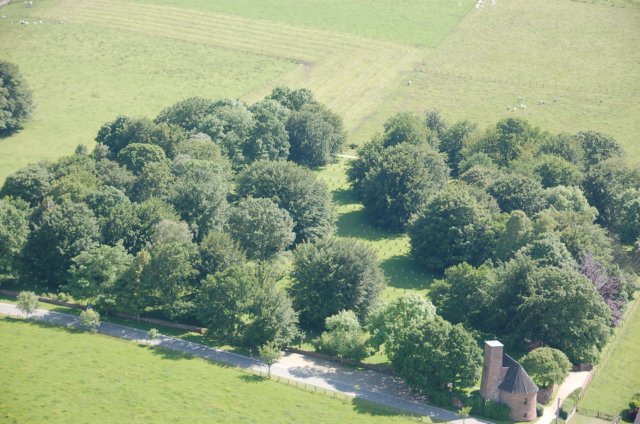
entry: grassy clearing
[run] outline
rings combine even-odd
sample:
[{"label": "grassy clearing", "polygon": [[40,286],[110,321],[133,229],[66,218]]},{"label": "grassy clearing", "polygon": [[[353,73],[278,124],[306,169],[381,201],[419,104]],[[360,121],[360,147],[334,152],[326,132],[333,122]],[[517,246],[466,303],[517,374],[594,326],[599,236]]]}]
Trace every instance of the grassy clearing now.
[{"label": "grassy clearing", "polygon": [[320,2],[313,0],[264,0],[257,2],[250,0],[224,0],[213,2],[205,0],[141,0],[147,3],[168,5],[268,20],[295,25],[347,33],[399,43],[433,47],[439,44],[468,12],[475,2],[471,0],[445,2],[437,0],[405,0],[400,3],[388,0],[377,1],[365,0],[352,0],[347,2],[339,0],[328,0]]},{"label": "grassy clearing", "polygon": [[362,204],[358,203],[355,199],[346,180],[345,167],[348,159],[341,158],[338,163],[327,166],[318,172],[319,177],[324,180],[333,194],[337,217],[337,236],[354,238],[367,245],[375,251],[388,280],[388,284],[383,295],[383,299],[388,300],[398,297],[408,290],[414,292],[427,293],[434,276],[426,272],[415,265],[409,256],[409,237],[405,234],[396,234],[378,228],[370,224],[365,215]]},{"label": "grassy clearing", "polygon": [[624,327],[620,329],[617,336],[608,350],[609,354],[605,356],[602,363],[598,366],[596,375],[580,403],[582,407],[614,414],[619,414],[628,407],[628,403],[632,395],[640,390],[640,343],[638,337],[640,333],[640,297],[634,303],[625,320]]},{"label": "grassy clearing", "polygon": [[236,423],[247,422],[318,423],[351,422],[409,423],[415,421],[394,411],[359,401],[339,401],[320,394],[313,394],[224,367],[163,350],[156,350],[104,336],[88,334],[21,320],[2,318],[0,322],[0,350],[4,353],[0,371],[0,421],[7,423],[38,422],[57,423],[78,422],[214,422]]}]

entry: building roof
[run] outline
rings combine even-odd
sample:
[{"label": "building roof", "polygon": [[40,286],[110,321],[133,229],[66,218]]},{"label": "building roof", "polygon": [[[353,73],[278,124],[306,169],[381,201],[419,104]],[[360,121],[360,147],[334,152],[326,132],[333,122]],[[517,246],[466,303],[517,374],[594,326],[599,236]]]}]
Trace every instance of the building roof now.
[{"label": "building roof", "polygon": [[503,357],[503,367],[509,367],[502,382],[498,387],[499,390],[510,393],[522,393],[526,394],[533,393],[537,393],[539,390],[536,384],[532,380],[521,365],[510,357],[511,356],[505,354]]}]

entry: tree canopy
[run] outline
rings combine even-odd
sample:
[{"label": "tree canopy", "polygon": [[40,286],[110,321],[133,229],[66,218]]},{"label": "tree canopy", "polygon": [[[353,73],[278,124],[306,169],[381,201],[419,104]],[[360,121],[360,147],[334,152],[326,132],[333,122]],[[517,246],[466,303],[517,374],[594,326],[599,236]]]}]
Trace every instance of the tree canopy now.
[{"label": "tree canopy", "polygon": [[325,238],[313,244],[308,243],[300,245],[295,249],[292,275],[294,282],[289,289],[295,309],[300,312],[301,323],[307,327],[322,328],[326,318],[343,310],[352,310],[362,322],[377,302],[385,283],[383,273],[379,266],[374,252],[369,248],[353,240],[345,239]]},{"label": "tree canopy", "polygon": [[32,93],[19,71],[18,67],[10,62],[0,61],[0,133],[10,132],[21,128],[24,123],[31,117],[34,106],[32,98]]}]

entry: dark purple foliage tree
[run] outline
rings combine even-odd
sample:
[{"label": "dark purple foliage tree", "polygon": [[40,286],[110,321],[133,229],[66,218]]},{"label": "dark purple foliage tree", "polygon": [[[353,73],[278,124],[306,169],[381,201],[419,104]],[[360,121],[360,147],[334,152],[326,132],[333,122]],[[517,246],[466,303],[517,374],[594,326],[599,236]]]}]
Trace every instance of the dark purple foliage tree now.
[{"label": "dark purple foliage tree", "polygon": [[579,268],[580,272],[590,280],[611,310],[612,322],[612,326],[617,326],[622,318],[627,299],[624,280],[620,273],[610,272],[592,255],[587,253],[583,255],[580,261]]}]

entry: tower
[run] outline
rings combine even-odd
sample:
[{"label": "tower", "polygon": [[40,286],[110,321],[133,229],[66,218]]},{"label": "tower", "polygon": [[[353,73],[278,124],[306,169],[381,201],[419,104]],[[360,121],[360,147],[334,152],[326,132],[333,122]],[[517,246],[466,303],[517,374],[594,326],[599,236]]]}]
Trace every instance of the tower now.
[{"label": "tower", "polygon": [[498,387],[502,382],[503,376],[503,344],[498,341],[492,340],[494,341],[485,341],[484,352],[484,359],[480,393],[483,398],[489,400],[498,401],[499,396]]}]

